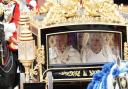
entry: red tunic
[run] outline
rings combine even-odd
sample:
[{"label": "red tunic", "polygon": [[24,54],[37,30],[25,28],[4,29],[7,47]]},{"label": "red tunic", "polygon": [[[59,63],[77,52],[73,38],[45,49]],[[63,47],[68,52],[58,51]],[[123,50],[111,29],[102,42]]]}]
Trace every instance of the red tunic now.
[{"label": "red tunic", "polygon": [[[15,23],[17,29],[19,23],[17,22],[19,22],[20,14],[19,4],[16,2],[15,3],[15,7],[13,13],[12,19],[11,19],[10,23],[13,23],[11,22]],[[13,33],[13,37],[16,38],[17,38],[17,32],[16,31]]]},{"label": "red tunic", "polygon": [[[9,23],[14,23],[16,28],[18,27],[19,22],[18,24],[20,16],[20,10],[19,5],[15,0],[14,2],[15,6],[12,13],[13,13],[11,19]],[[9,48],[13,50],[17,50],[18,46],[17,45],[17,41],[16,43],[17,39],[17,29],[16,29],[14,33],[13,31],[13,36],[8,39],[9,44],[10,42]],[[11,25],[10,24],[10,26],[11,26]],[[6,34],[5,33],[5,35],[6,35]]]}]

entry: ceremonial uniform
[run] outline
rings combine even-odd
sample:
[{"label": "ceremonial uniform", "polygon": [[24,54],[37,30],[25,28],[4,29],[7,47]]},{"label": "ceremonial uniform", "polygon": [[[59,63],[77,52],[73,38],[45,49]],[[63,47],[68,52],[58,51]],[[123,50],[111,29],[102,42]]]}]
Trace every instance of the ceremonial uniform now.
[{"label": "ceremonial uniform", "polygon": [[[3,57],[4,61],[2,64],[1,69],[3,68],[4,71],[0,73],[3,76],[0,76],[1,81],[0,86],[1,89],[14,89],[14,87],[18,84],[19,78],[17,75],[16,70],[17,70],[17,66],[18,64],[16,62],[18,58],[17,51],[17,50],[16,49],[19,47],[13,45],[18,43],[16,42],[17,36],[17,31],[18,23],[20,15],[20,13],[19,4],[15,1],[6,0],[2,0],[0,3],[0,24],[5,28],[3,28],[5,35],[4,34],[2,35],[6,37],[2,39],[5,40],[2,42],[5,42],[5,44],[2,44],[3,50],[4,50],[3,54],[4,58]],[[9,68],[9,70],[6,74],[5,66],[7,68]],[[10,48],[11,50],[11,51],[7,49]],[[13,51],[15,48],[16,51]],[[8,44],[6,44],[7,41]],[[7,65],[12,65],[10,66]]]},{"label": "ceremonial uniform", "polygon": [[20,13],[19,4],[15,1],[10,1],[10,2],[6,4],[5,2],[4,4],[4,2],[0,4],[0,5],[4,5],[0,7],[3,7],[4,9],[3,16],[4,14],[2,24],[4,24],[5,39],[6,40],[8,41],[10,45],[9,46],[10,48],[14,50],[15,49],[17,49],[17,46],[14,46],[18,43],[16,43],[17,35],[17,31],[18,23],[20,15]]}]

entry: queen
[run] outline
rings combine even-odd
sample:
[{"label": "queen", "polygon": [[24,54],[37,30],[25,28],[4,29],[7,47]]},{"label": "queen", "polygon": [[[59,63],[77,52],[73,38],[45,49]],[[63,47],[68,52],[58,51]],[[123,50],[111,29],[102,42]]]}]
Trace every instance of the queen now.
[{"label": "queen", "polygon": [[104,38],[105,38],[105,36],[103,37],[104,36],[100,33],[85,33],[83,34],[82,45],[81,52],[81,56],[83,63],[96,63],[105,62],[109,62],[114,61],[115,57],[116,58],[112,51],[111,46],[110,48],[109,43],[106,43]]}]

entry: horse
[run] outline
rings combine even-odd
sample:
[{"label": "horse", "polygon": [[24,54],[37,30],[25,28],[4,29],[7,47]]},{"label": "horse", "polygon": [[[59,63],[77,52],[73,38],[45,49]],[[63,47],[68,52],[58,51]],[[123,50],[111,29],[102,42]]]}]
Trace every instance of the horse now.
[{"label": "horse", "polygon": [[16,82],[19,80],[16,75],[17,75],[16,70],[17,72],[17,67],[16,60],[19,58],[15,56],[18,56],[12,52],[8,47],[8,43],[5,39],[4,26],[3,24],[0,24],[0,62],[1,60],[0,65],[0,89],[13,89],[17,84]]},{"label": "horse", "polygon": [[[113,71],[112,75],[115,75],[113,76],[111,78],[109,77],[108,79],[108,84],[112,86],[111,89],[128,89],[128,61],[123,61],[120,63],[120,66],[118,65],[118,67],[115,67],[115,69]],[[109,84],[110,80],[112,81],[112,84]],[[109,79],[110,78],[110,79]]]},{"label": "horse", "polygon": [[102,70],[98,72],[95,74],[94,73],[93,79],[89,84],[87,89],[128,89],[128,61],[121,60],[119,64],[118,64],[115,62],[112,63],[108,63],[103,66]]}]

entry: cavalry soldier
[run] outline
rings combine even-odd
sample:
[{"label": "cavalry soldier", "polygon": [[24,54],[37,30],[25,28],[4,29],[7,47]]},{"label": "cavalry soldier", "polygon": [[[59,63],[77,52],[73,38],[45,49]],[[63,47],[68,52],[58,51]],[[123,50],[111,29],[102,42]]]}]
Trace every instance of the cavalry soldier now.
[{"label": "cavalry soldier", "polygon": [[1,23],[4,25],[5,39],[6,40],[9,42],[9,48],[12,48],[10,49],[15,50],[19,47],[15,46],[17,45],[16,38],[17,40],[17,31],[18,23],[20,15],[20,12],[19,5],[16,1],[10,0],[2,0],[1,4],[0,2],[0,6],[1,12],[0,10],[1,14],[0,12],[1,16]]}]

